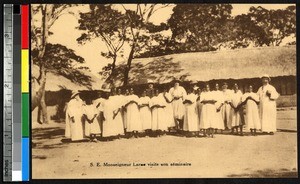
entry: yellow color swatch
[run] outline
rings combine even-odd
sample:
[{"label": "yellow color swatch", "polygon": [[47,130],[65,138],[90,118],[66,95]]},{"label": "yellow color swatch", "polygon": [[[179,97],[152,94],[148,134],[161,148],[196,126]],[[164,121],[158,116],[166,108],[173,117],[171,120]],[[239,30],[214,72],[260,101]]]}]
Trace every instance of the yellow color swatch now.
[{"label": "yellow color swatch", "polygon": [[21,64],[21,89],[22,93],[28,93],[29,91],[29,50],[27,49],[22,49],[22,55],[21,59],[22,57]]}]

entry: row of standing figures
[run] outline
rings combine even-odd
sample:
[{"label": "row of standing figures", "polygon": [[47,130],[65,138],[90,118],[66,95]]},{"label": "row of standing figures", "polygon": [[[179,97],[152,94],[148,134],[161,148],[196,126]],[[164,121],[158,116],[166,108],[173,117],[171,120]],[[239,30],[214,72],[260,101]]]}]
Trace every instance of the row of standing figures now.
[{"label": "row of standing figures", "polygon": [[99,98],[93,101],[91,105],[87,105],[82,101],[77,92],[73,93],[71,99],[67,105],[66,112],[66,120],[65,137],[69,138],[73,141],[79,141],[88,138],[95,143],[98,139],[107,140],[123,137],[129,138],[143,136],[159,136],[170,133],[195,137],[214,137],[214,133],[223,133],[223,130],[230,130],[230,134],[244,135],[243,130],[249,131],[252,135],[256,135],[257,131],[265,132],[272,135],[276,130],[276,100],[279,96],[275,88],[269,84],[271,78],[265,75],[262,79],[262,85],[257,92],[253,92],[253,87],[250,85],[247,92],[243,94],[239,89],[238,85],[234,83],[232,91],[225,82],[219,90],[219,85],[215,84],[213,91],[208,84],[202,90],[196,86],[192,86],[186,90],[176,81],[171,89],[161,92],[150,83],[148,89],[144,90],[140,97],[137,96],[132,88],[126,89],[123,95],[121,89],[112,89],[109,98]]}]

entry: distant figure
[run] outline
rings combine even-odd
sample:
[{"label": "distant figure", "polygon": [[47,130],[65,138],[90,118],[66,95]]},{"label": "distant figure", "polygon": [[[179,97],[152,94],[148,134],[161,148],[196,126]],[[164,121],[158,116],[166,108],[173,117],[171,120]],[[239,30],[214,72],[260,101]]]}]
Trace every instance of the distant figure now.
[{"label": "distant figure", "polygon": [[83,111],[83,119],[85,123],[84,125],[85,127],[85,136],[89,137],[90,139],[90,141],[97,142],[97,140],[96,135],[100,135],[101,133],[100,122],[98,117],[100,113],[99,112],[96,106],[96,104],[90,104],[92,105],[88,105],[84,106]]},{"label": "distant figure", "polygon": [[213,93],[213,92],[210,91],[210,87],[207,83],[205,86],[205,92],[202,92],[200,98],[200,100],[203,105],[201,110],[200,121],[200,129],[203,129],[204,133],[204,136],[212,137],[213,139],[214,135],[214,130],[217,126],[216,115],[217,117],[217,111],[215,103],[217,102],[216,98]]},{"label": "distant figure", "polygon": [[124,131],[126,134],[127,130],[127,110],[125,106],[126,105],[127,97],[130,93],[129,94],[129,89],[126,89],[124,93],[123,98],[124,105],[122,109],[123,114],[122,112],[123,117]]},{"label": "distant figure", "polygon": [[256,135],[256,131],[260,129],[261,129],[261,124],[260,122],[258,109],[259,97],[256,93],[253,92],[253,88],[251,84],[249,87],[249,92],[245,93],[242,98],[242,100],[246,107],[246,115],[245,119],[246,125],[246,129],[251,131],[251,135]]},{"label": "distant figure", "polygon": [[202,92],[201,88],[198,88],[197,91],[197,97],[196,101],[197,105],[196,104],[198,119],[198,123],[199,129],[200,131],[200,125],[201,113],[203,104],[202,104],[200,100],[201,98]]},{"label": "distant figure", "polygon": [[174,87],[172,87],[169,91],[173,99],[172,104],[175,122],[176,122],[176,126],[177,130],[182,130],[183,128],[184,107],[184,106],[182,102],[187,94],[185,89],[179,84],[179,80],[175,80],[174,83]]},{"label": "distant figure", "polygon": [[146,90],[146,95],[151,98],[154,96],[155,91],[154,86],[154,82],[152,80],[148,80],[148,88]]},{"label": "distant figure", "polygon": [[113,111],[114,109],[113,120],[115,125],[114,130],[115,128],[115,133],[119,139],[121,135],[124,135],[124,126],[121,111],[122,107],[125,105],[124,98],[123,98],[119,95],[117,95],[115,87],[111,89],[111,94],[108,99],[108,100],[115,104]]},{"label": "distant figure", "polygon": [[127,126],[127,132],[129,133],[129,137],[131,137],[133,132],[133,136],[137,138],[138,136],[138,132],[142,132],[142,124],[140,120],[138,102],[139,104],[139,98],[138,96],[134,94],[134,92],[133,88],[130,88],[130,93],[126,98],[126,104],[125,106],[127,114],[126,116]]},{"label": "distant figure", "polygon": [[272,135],[276,132],[276,114],[277,116],[276,107],[276,100],[279,96],[278,92],[276,90],[273,86],[269,84],[271,80],[270,76],[266,74],[262,76],[262,87],[260,87],[257,93],[259,96],[260,103],[259,107],[260,113],[260,119],[263,133],[264,132],[266,132]]},{"label": "distant figure", "polygon": [[224,122],[224,126],[226,130],[231,129],[231,125],[230,114],[232,109],[229,103],[231,100],[231,95],[233,92],[232,90],[228,89],[228,85],[225,81],[225,83],[223,83],[222,89],[224,101],[223,106],[222,104],[220,111],[221,109],[222,118]]},{"label": "distant figure", "polygon": [[82,120],[82,111],[83,107],[85,104],[81,99],[78,92],[73,92],[71,99],[67,105],[66,114],[66,120],[65,137],[69,138],[73,141],[83,140],[84,138],[84,128]]},{"label": "distant figure", "polygon": [[171,114],[166,114],[166,107],[167,103],[164,95],[164,92],[159,93],[158,89],[157,91],[156,89],[156,93],[158,93],[157,97],[159,102],[161,102],[161,104],[160,104],[163,109],[162,108],[163,114],[159,119],[158,127],[160,135],[165,135],[165,134],[168,130],[170,123],[171,122],[169,122],[172,117],[171,118]]},{"label": "distant figure", "polygon": [[165,103],[166,107],[164,108],[165,110],[165,120],[168,125],[167,126],[170,132],[171,129],[175,129],[176,127],[176,125],[174,119],[172,103],[173,99],[172,95],[166,90],[168,89],[165,89],[163,95],[165,99],[166,105]]},{"label": "distant figure", "polygon": [[231,100],[230,104],[232,108],[231,113],[231,120],[232,134],[234,134],[235,129],[237,134],[238,134],[238,129],[240,129],[240,134],[242,137],[243,133],[243,124],[244,126],[241,116],[241,112],[242,104],[241,106],[242,101],[242,97],[243,95],[241,91],[240,92],[239,87],[235,82],[234,87],[234,91],[231,96]]},{"label": "distant figure", "polygon": [[165,120],[164,116],[165,110],[164,112],[165,103],[166,103],[164,99],[160,94],[158,89],[156,89],[153,97],[152,97],[149,105],[151,109],[151,113],[152,115],[151,119],[152,124],[151,127],[152,131],[154,134],[154,136],[160,136],[160,132],[162,131],[161,127],[162,129]]},{"label": "distant figure", "polygon": [[103,113],[103,126],[102,137],[109,141],[113,140],[115,138],[119,135],[121,130],[120,129],[121,120],[120,109],[120,105],[113,96],[115,95],[115,94],[114,90],[112,90],[110,95],[107,100],[105,100],[102,104],[101,102],[101,106]]},{"label": "distant figure", "polygon": [[224,104],[224,97],[223,92],[219,90],[219,84],[217,83],[216,82],[214,91],[212,91],[212,92],[215,97],[217,101],[215,105],[216,105],[216,111],[217,109],[216,118],[216,125],[215,132],[216,134],[218,129],[221,130],[221,134],[222,132],[225,128],[224,123],[222,116],[221,109]]},{"label": "distant figure", "polygon": [[120,104],[121,105],[120,110],[121,115],[122,119],[123,127],[124,128],[123,131],[125,134],[126,130],[125,132],[126,127],[125,122],[125,117],[124,113],[125,114],[124,110],[124,106],[126,102],[125,100],[125,96],[122,94],[122,90],[121,88],[117,88],[117,93],[116,98],[119,100],[117,100]]},{"label": "distant figure", "polygon": [[184,119],[183,130],[188,132],[192,134],[192,136],[197,136],[199,132],[200,129],[198,121],[197,102],[198,95],[193,91],[197,91],[197,88],[192,89],[192,88],[188,90],[188,93],[183,102],[185,109]]},{"label": "distant figure", "polygon": [[150,97],[145,95],[148,92],[144,91],[143,91],[142,95],[139,99],[139,112],[140,118],[142,125],[143,130],[145,131],[146,135],[150,135],[151,127],[152,124],[151,119],[151,110],[149,106],[150,101]]}]

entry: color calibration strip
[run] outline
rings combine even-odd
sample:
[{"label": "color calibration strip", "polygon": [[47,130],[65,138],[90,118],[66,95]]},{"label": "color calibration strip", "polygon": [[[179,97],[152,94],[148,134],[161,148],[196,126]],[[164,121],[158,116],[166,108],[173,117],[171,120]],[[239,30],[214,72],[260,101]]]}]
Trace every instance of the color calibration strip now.
[{"label": "color calibration strip", "polygon": [[21,44],[22,49],[21,56],[22,54],[21,61],[21,91],[22,95],[21,99],[22,117],[21,123],[22,121],[22,181],[29,181],[29,104],[30,106],[29,99],[29,5],[21,5]]},{"label": "color calibration strip", "polygon": [[13,98],[12,131],[12,181],[22,181],[22,168],[21,137],[22,137],[21,130],[21,92],[21,14],[20,5],[13,5],[13,48],[12,47],[13,53],[13,67],[12,65],[13,73],[13,92],[12,94]]},{"label": "color calibration strip", "polygon": [[3,49],[4,53],[3,58],[3,77],[4,81],[3,96],[3,181],[29,181],[29,46],[28,42],[29,38],[29,5],[19,5],[5,4],[3,7],[3,24],[4,22],[3,31]]},{"label": "color calibration strip", "polygon": [[3,143],[3,181],[12,181],[12,155],[13,157],[12,150],[12,136],[13,132],[12,127],[13,102],[12,100],[13,90],[13,52],[13,28],[12,30],[13,24],[13,8],[11,4],[5,4],[3,7],[3,86]]}]

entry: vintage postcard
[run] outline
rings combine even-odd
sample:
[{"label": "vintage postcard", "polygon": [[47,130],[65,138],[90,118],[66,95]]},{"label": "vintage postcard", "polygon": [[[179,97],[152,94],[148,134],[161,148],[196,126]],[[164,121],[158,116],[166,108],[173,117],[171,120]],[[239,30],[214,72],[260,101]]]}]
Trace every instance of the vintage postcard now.
[{"label": "vintage postcard", "polygon": [[31,4],[31,49],[32,179],[88,179],[125,178],[298,178],[297,151],[297,126],[296,41],[296,4],[146,4]]}]

